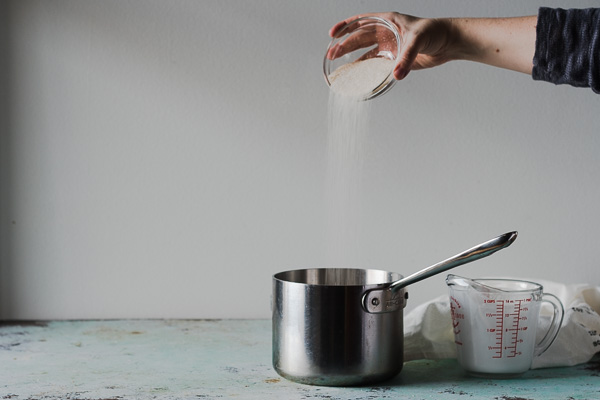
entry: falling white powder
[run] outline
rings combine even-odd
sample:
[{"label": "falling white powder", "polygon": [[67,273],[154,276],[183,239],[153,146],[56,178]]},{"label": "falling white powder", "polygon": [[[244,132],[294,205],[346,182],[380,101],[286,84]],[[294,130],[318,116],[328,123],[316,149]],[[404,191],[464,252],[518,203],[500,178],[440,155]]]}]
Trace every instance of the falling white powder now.
[{"label": "falling white powder", "polygon": [[356,97],[360,99],[365,98],[370,94],[384,82],[393,70],[396,61],[385,58],[377,57],[379,58],[371,58],[342,65],[329,75],[329,80],[331,84],[331,89],[337,93],[347,96]]},{"label": "falling white powder", "polygon": [[364,156],[364,147],[368,129],[370,101],[361,101],[362,97],[344,96],[331,90],[329,97],[328,124],[328,185],[327,189],[328,211],[328,261],[331,266],[341,267],[356,266],[360,257],[359,235],[362,206],[361,201],[361,184]]},{"label": "falling white powder", "polygon": [[393,61],[381,58],[375,58],[356,62],[342,66],[332,73],[329,78],[331,83],[328,108],[328,187],[327,191],[328,203],[328,261],[331,266],[356,266],[361,263],[360,240],[362,205],[361,185],[364,157],[364,148],[369,126],[371,101],[362,101],[386,79],[393,67]]}]

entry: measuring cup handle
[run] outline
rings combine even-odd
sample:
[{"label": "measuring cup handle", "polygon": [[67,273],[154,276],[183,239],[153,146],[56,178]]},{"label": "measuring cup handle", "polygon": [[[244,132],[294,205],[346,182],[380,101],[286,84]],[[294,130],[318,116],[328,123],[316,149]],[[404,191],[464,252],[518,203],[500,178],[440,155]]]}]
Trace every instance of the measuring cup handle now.
[{"label": "measuring cup handle", "polygon": [[538,356],[544,353],[549,348],[556,338],[559,332],[564,316],[564,308],[560,300],[554,295],[547,293],[542,293],[542,301],[552,304],[553,310],[553,316],[548,331],[542,339],[536,346],[534,352],[534,356]]}]

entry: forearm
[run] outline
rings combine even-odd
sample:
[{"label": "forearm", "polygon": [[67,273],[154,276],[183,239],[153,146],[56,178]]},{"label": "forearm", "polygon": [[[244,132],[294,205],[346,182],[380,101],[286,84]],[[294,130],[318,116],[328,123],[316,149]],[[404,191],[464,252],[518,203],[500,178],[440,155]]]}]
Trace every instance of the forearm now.
[{"label": "forearm", "polygon": [[533,65],[533,59],[535,51],[537,16],[526,16],[528,17],[505,18],[456,18],[448,19],[455,36],[455,48],[453,58],[459,60],[465,60],[474,61],[494,66],[531,74]]},{"label": "forearm", "polygon": [[329,32],[333,38],[350,22],[362,16],[377,16],[393,22],[402,34],[403,43],[394,72],[394,77],[398,80],[404,79],[410,71],[436,67],[452,60],[468,60],[530,74],[534,80],[542,80],[558,84],[567,84],[577,87],[588,87],[600,94],[600,8],[576,9],[554,9],[541,7],[538,15],[512,18],[421,18],[395,12],[358,15],[337,23]]}]

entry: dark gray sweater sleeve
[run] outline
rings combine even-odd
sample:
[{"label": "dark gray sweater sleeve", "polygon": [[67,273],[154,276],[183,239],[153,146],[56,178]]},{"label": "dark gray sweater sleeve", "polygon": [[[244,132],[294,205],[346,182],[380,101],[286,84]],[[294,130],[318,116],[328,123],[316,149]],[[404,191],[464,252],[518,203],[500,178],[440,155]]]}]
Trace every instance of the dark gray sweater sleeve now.
[{"label": "dark gray sweater sleeve", "polygon": [[532,74],[533,79],[546,81],[556,84],[567,84],[577,87],[590,87],[595,93],[600,93],[600,9],[561,9],[539,8],[536,32],[536,46]]}]

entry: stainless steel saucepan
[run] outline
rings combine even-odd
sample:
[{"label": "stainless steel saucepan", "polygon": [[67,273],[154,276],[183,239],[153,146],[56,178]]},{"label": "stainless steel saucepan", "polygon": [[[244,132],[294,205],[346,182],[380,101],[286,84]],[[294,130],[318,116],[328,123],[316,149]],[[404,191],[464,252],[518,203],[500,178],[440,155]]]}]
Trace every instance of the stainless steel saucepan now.
[{"label": "stainless steel saucepan", "polygon": [[404,278],[398,273],[369,269],[327,268],[294,270],[278,273],[273,276],[273,366],[282,377],[301,383],[330,386],[344,386],[370,384],[392,378],[401,371],[403,364],[403,312],[408,295],[404,288],[408,285],[455,267],[480,259],[508,246],[517,238],[517,232],[509,232]]}]

